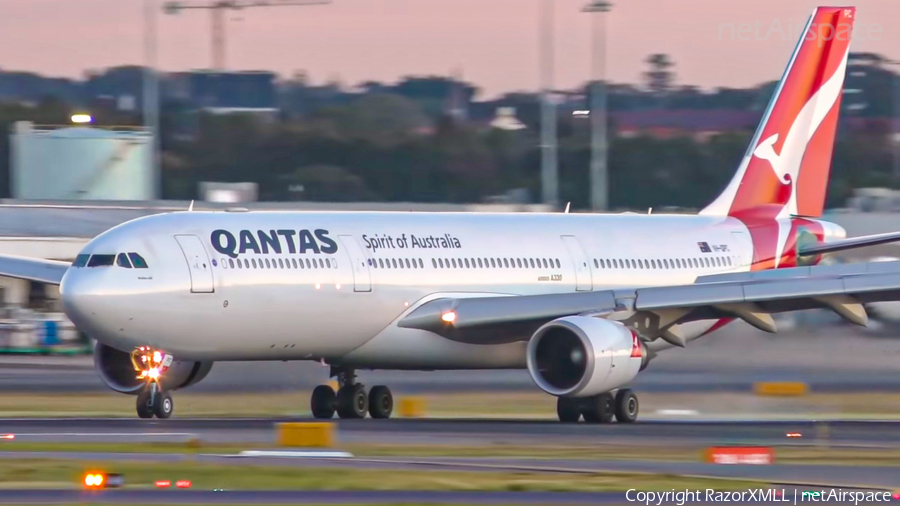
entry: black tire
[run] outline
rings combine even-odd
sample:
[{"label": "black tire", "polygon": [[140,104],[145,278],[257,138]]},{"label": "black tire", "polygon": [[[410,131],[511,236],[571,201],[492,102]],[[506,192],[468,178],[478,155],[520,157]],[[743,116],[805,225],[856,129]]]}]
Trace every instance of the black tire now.
[{"label": "black tire", "polygon": [[138,395],[136,401],[136,411],[139,418],[146,419],[151,419],[154,415],[154,411],[149,390],[142,390]]},{"label": "black tire", "polygon": [[566,423],[577,423],[581,416],[581,412],[578,399],[565,397],[558,397],[557,402],[557,413],[560,421]]},{"label": "black tire", "polygon": [[632,423],[637,420],[639,408],[639,403],[636,395],[631,389],[622,389],[617,392],[615,403],[615,416],[617,421],[621,423]]},{"label": "black tire", "polygon": [[611,422],[615,414],[615,408],[614,399],[612,395],[608,393],[604,393],[592,397],[586,398],[583,405],[582,413],[586,422],[595,423],[607,423]]},{"label": "black tire", "polygon": [[342,388],[338,391],[336,400],[337,406],[337,412],[340,418],[345,419],[360,419],[365,418],[368,410],[368,396],[363,385],[358,384]]},{"label": "black tire", "polygon": [[369,393],[368,400],[368,409],[370,416],[374,419],[385,419],[390,418],[393,408],[393,401],[391,392],[388,387],[379,385],[372,388]]},{"label": "black tire", "polygon": [[166,392],[162,392],[156,394],[154,405],[154,412],[158,419],[166,419],[170,418],[174,410],[174,403],[171,395]]},{"label": "black tire", "polygon": [[328,385],[318,385],[313,391],[311,397],[311,407],[312,415],[318,419],[330,419],[334,416],[336,403],[336,395],[333,389]]}]

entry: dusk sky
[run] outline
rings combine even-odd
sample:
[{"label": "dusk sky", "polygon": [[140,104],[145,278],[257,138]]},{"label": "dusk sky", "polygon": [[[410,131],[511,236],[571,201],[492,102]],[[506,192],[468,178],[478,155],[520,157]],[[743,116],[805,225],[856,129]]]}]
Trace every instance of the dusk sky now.
[{"label": "dusk sky", "polygon": [[[394,81],[405,75],[458,73],[481,88],[483,97],[515,90],[538,89],[538,0],[334,0],[330,6],[255,8],[227,14],[228,68],[239,70],[273,70],[285,76],[304,70],[315,84],[334,78],[349,86],[365,80]],[[674,58],[678,83],[704,87],[752,85],[779,78],[805,20],[819,0],[615,0],[608,18],[608,77],[614,82],[639,82],[647,54],[664,51]],[[47,75],[78,77],[87,69],[142,62],[142,0],[0,0],[0,69],[36,71]],[[210,67],[210,17],[208,11],[186,11],[175,16],[159,14],[159,65],[165,70],[201,69]],[[590,18],[580,10],[587,0],[556,0],[556,87],[572,87],[588,79],[590,55]],[[900,61],[900,0],[857,0],[858,16],[854,51],[875,51]],[[741,24],[755,25],[758,34],[743,34],[751,40],[738,40],[737,27]]]}]

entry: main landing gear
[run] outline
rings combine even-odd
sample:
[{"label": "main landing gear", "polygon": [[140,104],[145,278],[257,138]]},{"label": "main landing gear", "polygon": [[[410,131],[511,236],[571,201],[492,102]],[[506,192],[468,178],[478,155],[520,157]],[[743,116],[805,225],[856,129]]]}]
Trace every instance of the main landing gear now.
[{"label": "main landing gear", "polygon": [[610,423],[614,418],[621,423],[633,423],[638,419],[639,403],[636,395],[631,389],[620,389],[614,395],[610,392],[584,398],[558,397],[557,406],[557,413],[560,421],[572,423],[578,422],[582,416],[587,423]]},{"label": "main landing gear", "polygon": [[174,410],[174,403],[171,395],[163,390],[160,380],[173,361],[173,356],[145,347],[141,347],[134,350],[131,354],[131,359],[135,370],[138,374],[137,379],[144,382],[144,386],[138,394],[136,404],[137,415],[141,418],[148,419],[154,416],[161,419],[170,418]]},{"label": "main landing gear", "polygon": [[311,397],[311,410],[314,417],[320,419],[331,419],[336,412],[341,419],[364,419],[367,413],[373,418],[385,419],[391,416],[393,408],[393,397],[387,386],[375,386],[367,393],[364,385],[356,383],[356,377],[353,369],[332,368],[332,376],[337,376],[339,388],[336,394],[330,385],[320,385],[315,388]]}]

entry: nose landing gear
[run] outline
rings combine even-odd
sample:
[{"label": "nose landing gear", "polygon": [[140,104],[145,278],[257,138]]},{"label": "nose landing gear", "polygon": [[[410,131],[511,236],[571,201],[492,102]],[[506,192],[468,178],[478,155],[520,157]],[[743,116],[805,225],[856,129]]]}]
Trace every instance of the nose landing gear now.
[{"label": "nose landing gear", "polygon": [[174,403],[171,395],[167,392],[158,391],[158,384],[154,382],[143,389],[138,395],[136,405],[137,413],[140,418],[148,419],[154,416],[161,419],[167,419],[172,415],[174,408]]},{"label": "nose landing gear", "polygon": [[337,376],[339,388],[336,394],[330,385],[318,385],[312,393],[311,402],[311,410],[314,417],[320,419],[331,419],[336,412],[341,419],[360,419],[365,418],[367,413],[373,418],[385,419],[391,416],[393,408],[393,399],[389,388],[381,385],[373,387],[368,394],[363,384],[356,383],[356,376],[354,370],[345,368],[338,368],[332,367],[332,376]]},{"label": "nose landing gear", "polygon": [[144,381],[144,386],[137,396],[136,407],[137,414],[141,418],[148,419],[154,416],[161,419],[168,419],[174,411],[174,403],[171,395],[163,390],[160,380],[173,362],[173,356],[147,347],[140,347],[131,352],[131,359],[135,370],[138,374],[137,379]]}]

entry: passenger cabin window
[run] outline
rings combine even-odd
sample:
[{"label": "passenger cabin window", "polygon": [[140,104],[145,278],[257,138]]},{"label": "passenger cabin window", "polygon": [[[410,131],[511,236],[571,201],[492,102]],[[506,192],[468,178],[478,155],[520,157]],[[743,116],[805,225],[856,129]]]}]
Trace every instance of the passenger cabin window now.
[{"label": "passenger cabin window", "polygon": [[120,267],[131,269],[132,267],[130,262],[125,253],[118,253],[116,260],[116,265]]},{"label": "passenger cabin window", "polygon": [[90,260],[88,262],[87,267],[98,267],[113,266],[115,262],[116,255],[112,254],[96,254],[91,256]]}]

